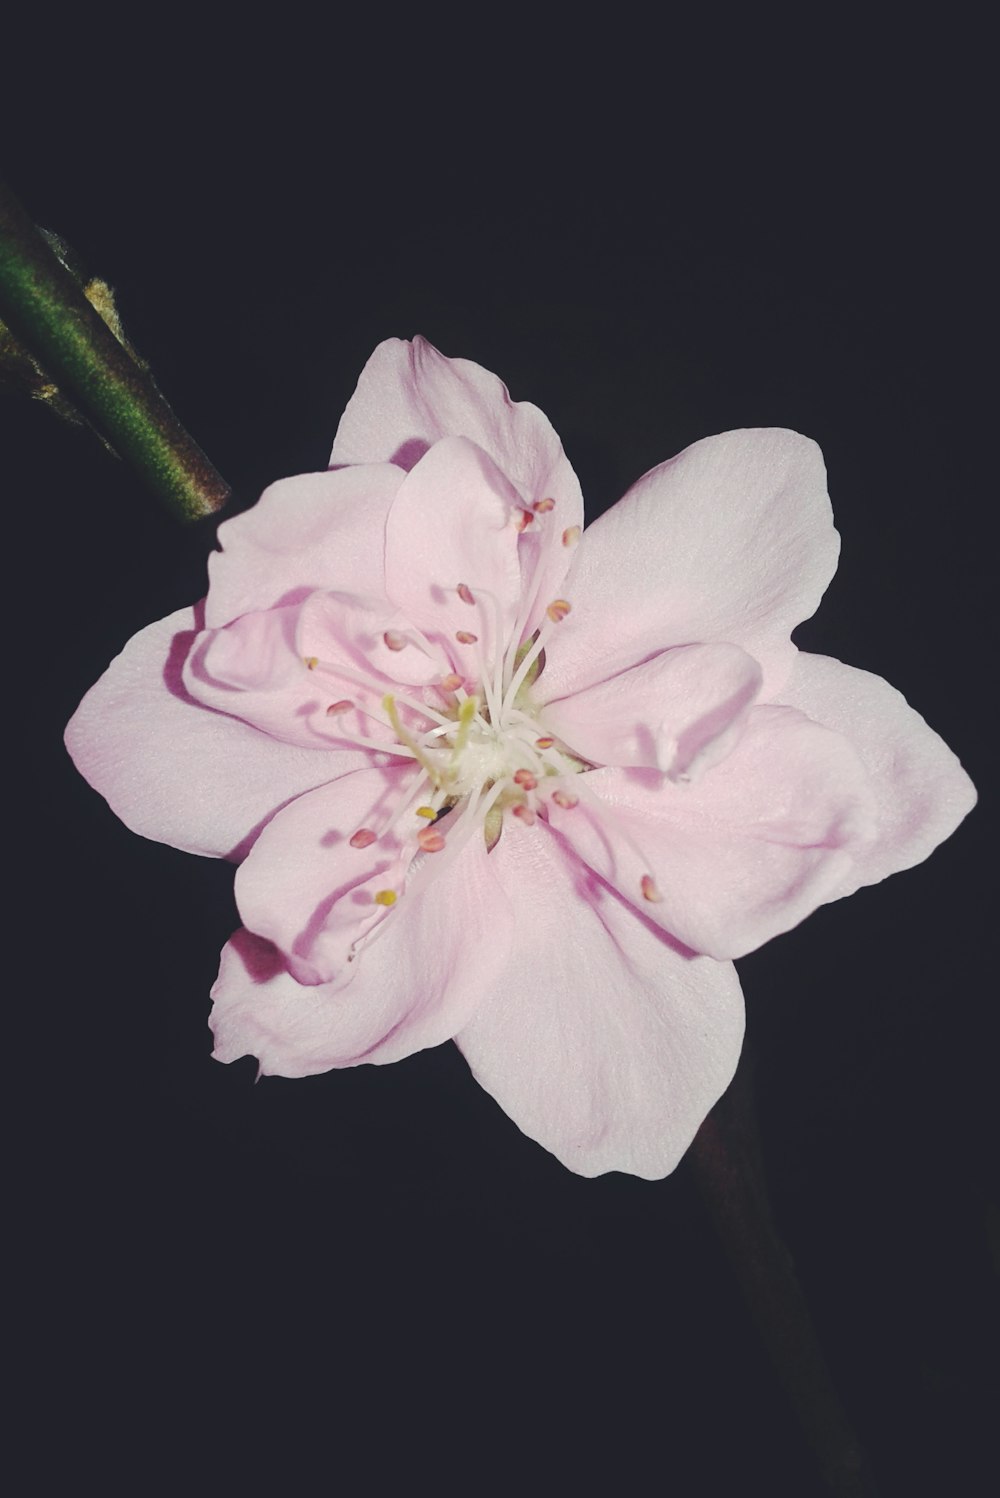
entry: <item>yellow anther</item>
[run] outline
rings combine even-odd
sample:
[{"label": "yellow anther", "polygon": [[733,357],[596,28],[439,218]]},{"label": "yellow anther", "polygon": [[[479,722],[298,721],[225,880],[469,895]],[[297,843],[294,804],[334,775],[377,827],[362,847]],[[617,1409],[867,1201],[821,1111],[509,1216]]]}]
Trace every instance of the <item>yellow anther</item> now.
[{"label": "yellow anther", "polygon": [[396,893],[390,889],[385,889],[377,892],[374,896],[374,902],[387,908],[391,907],[396,903],[397,897]]},{"label": "yellow anther", "polygon": [[551,621],[555,623],[561,622],[568,615],[571,610],[571,605],[566,599],[556,599],[548,605],[546,612]]},{"label": "yellow anther", "polygon": [[319,659],[313,655],[308,657],[304,657],[304,663],[308,669],[313,670],[319,665]]},{"label": "yellow anther", "polygon": [[477,635],[471,632],[463,630],[456,631],[455,637],[458,642],[464,644],[469,644],[476,643],[478,639]]},{"label": "yellow anther", "polygon": [[577,543],[581,534],[581,528],[577,525],[573,525],[565,529],[562,534],[562,544],[567,547],[571,547]]},{"label": "yellow anther", "polygon": [[644,874],[641,879],[640,884],[642,895],[649,903],[658,903],[662,901],[662,897],[654,881],[650,875]]},{"label": "yellow anther", "polygon": [[429,820],[434,820],[437,815],[436,811],[430,806],[421,806],[416,809],[416,815]]},{"label": "yellow anther", "polygon": [[551,498],[544,498],[534,502],[532,508],[537,513],[547,513],[552,511],[555,506],[555,501]]},{"label": "yellow anther", "polygon": [[554,744],[554,739],[548,735],[535,739],[535,746],[540,749],[545,750],[551,748]]}]

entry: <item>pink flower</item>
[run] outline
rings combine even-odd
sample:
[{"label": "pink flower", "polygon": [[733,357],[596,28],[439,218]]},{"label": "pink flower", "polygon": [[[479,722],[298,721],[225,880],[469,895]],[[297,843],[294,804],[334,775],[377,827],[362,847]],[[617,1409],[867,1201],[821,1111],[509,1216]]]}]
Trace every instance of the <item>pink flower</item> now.
[{"label": "pink flower", "polygon": [[646,475],[585,532],[579,484],[547,419],[475,364],[445,358],[421,339],[384,342],[371,357],[337,432],[331,470],[275,483],[253,509],[222,524],[205,602],[142,630],[85,698],[66,735],[76,765],[134,831],[193,852],[242,860],[235,888],[245,927],[224,948],[212,1021],[219,1060],[256,1055],[263,1073],[293,1077],[364,1062],[389,1062],[454,1037],[479,1081],[524,1131],[585,1176],[617,1169],[654,1179],[672,1170],[735,1070],[743,1035],[742,997],[732,962],[828,902],[924,859],[974,804],[974,789],[947,747],[881,678],[795,649],[790,630],[813,613],[835,569],[838,551],[819,448],[789,430],[738,431],[703,440]]}]

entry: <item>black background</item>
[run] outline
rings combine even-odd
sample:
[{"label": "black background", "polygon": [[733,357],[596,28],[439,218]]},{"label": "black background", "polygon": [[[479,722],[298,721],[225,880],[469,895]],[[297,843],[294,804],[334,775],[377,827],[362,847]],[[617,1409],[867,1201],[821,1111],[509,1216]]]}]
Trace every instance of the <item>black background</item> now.
[{"label": "black background", "polygon": [[[886,676],[949,742],[985,793],[991,671],[981,649],[996,590],[985,432],[987,180],[968,37],[731,34],[698,39],[599,31],[544,36],[525,19],[484,40],[435,22],[320,39],[275,16],[264,34],[246,25],[217,47],[201,36],[116,38],[114,54],[65,52],[58,70],[39,70],[8,138],[7,175],[30,211],[115,285],[126,326],[175,408],[247,506],[271,479],[325,466],[337,420],[375,343],[421,331],[446,353],[476,359],[549,414],[582,481],[591,519],[645,470],[700,437],[736,426],[786,425],[823,446],[844,557],[828,596],[797,642]],[[26,899],[9,931],[13,1169],[25,1187],[16,1230],[29,1251],[16,1299],[29,1325],[24,1382],[43,1418],[35,1455],[118,1492],[227,1490],[274,1447],[283,1492],[404,1490],[818,1494],[822,1491],[705,1216],[688,1164],[664,1182],[576,1179],[504,1118],[449,1045],[394,1066],[254,1085],[255,1064],[211,1062],[207,994],[235,918],[231,868],[135,839],[70,767],[60,733],[82,694],[136,628],[200,596],[212,527],[183,531],[96,442],[33,404],[3,409],[9,704],[24,760],[10,799],[9,877]],[[883,1494],[987,1493],[996,1325],[989,1245],[993,1063],[986,954],[994,929],[983,806],[928,863],[817,914],[739,965],[772,1204]]]}]

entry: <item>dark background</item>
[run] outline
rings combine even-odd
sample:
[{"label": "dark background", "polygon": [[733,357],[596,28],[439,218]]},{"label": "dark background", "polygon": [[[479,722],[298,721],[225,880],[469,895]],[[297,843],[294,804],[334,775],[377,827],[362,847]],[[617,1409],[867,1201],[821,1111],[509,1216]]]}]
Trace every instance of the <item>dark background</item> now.
[{"label": "dark background", "polygon": [[[548,36],[512,20],[486,43],[427,20],[407,34],[313,36],[280,19],[205,52],[198,37],[125,38],[95,91],[69,46],[8,136],[6,174],[31,212],[114,284],[129,335],[244,507],[274,478],[325,466],[339,414],[377,341],[422,332],[446,353],[476,359],[549,414],[581,479],[591,519],[646,469],[702,436],[737,426],[788,425],[823,445],[844,553],[837,579],[798,643],[879,673],[901,688],[988,793],[992,674],[981,645],[996,594],[994,461],[987,461],[987,176],[968,36],[731,34],[697,40],[594,31]],[[225,1491],[275,1447],[283,1492],[404,1490],[820,1494],[822,1490],[705,1215],[689,1163],[664,1182],[575,1178],[505,1119],[449,1045],[394,1066],[254,1085],[255,1063],[213,1064],[206,1021],[219,950],[233,928],[232,869],[133,838],[70,767],[60,733],[80,697],[136,628],[201,595],[212,527],[183,531],[102,448],[37,405],[0,408],[6,478],[9,704],[24,763],[13,791],[10,877],[26,898],[9,930],[13,1173],[25,1194],[14,1223],[28,1253],[16,1299],[30,1329],[23,1381],[43,1419],[35,1455],[115,1491]],[[994,1071],[986,948],[994,926],[983,805],[928,863],[817,914],[739,965],[748,1003],[749,1049],[771,1197],[842,1393],[886,1495],[989,1492],[996,1324],[989,1241]]]}]

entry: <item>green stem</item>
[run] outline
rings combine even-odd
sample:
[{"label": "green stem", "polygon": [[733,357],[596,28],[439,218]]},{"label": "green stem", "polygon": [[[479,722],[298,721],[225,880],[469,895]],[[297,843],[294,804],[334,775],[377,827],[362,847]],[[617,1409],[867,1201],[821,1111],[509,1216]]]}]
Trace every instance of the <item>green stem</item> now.
[{"label": "green stem", "polygon": [[195,520],[216,513],[228,499],[229,487],[183,428],[149,376],[112,333],[11,192],[0,181],[0,317],[51,378],[107,438],[113,448],[182,520]]},{"label": "green stem", "polygon": [[867,1460],[835,1388],[789,1253],[774,1224],[765,1188],[758,1141],[749,1057],[745,1056],[733,1085],[703,1124],[688,1154],[704,1201],[739,1284],[746,1305],[806,1439],[816,1457],[828,1491],[837,1498],[877,1498],[877,1490]]}]

